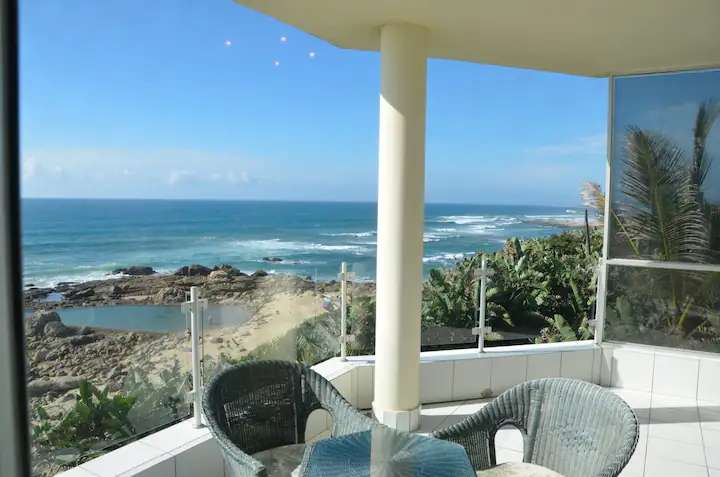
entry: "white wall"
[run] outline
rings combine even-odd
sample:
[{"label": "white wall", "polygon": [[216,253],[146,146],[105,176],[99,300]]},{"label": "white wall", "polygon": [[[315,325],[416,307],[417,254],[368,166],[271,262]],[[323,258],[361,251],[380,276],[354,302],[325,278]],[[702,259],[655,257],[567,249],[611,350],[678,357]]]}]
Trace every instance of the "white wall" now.
[{"label": "white wall", "polygon": [[[720,403],[720,358],[714,354],[673,350],[647,346],[607,343],[597,346],[589,342],[497,348],[482,354],[473,349],[422,353],[421,370],[421,399],[423,403],[464,400],[495,396],[513,385],[530,379],[560,376],[581,379],[603,385],[663,395],[687,398],[709,403]],[[61,475],[65,477],[131,477],[188,477],[198,475],[205,477],[224,477],[224,467],[221,454],[207,428],[193,429],[188,420],[86,463]],[[328,379],[356,407],[367,410],[371,407],[374,384],[374,358],[370,357],[352,357],[345,361],[335,358],[319,364],[313,368]],[[325,436],[330,426],[329,415],[319,412],[312,415],[307,425],[306,438],[310,439]]]}]

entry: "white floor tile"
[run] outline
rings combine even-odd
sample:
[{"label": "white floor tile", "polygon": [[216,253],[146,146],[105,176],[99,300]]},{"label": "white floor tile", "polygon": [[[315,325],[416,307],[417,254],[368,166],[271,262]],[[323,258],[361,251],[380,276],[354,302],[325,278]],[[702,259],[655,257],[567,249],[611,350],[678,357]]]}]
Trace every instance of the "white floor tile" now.
[{"label": "white floor tile", "polygon": [[680,462],[655,458],[657,459],[647,460],[645,468],[645,476],[650,477],[707,477],[708,473],[707,468],[703,465],[693,465]]},{"label": "white floor tile", "polygon": [[523,452],[499,447],[496,447],[496,458],[497,464],[508,462],[522,462],[523,458]]},{"label": "white floor tile", "polygon": [[703,431],[710,430],[720,431],[720,406],[714,403],[698,402],[698,408]]},{"label": "white floor tile", "polygon": [[720,431],[714,430],[703,430],[702,434],[704,446],[707,448],[712,448],[716,450],[716,452],[720,454]]},{"label": "white floor tile", "polygon": [[716,448],[710,448],[706,447],[705,450],[706,458],[708,467],[713,469],[720,470],[720,449]]},{"label": "white floor tile", "polygon": [[524,444],[523,436],[519,430],[513,426],[505,426],[496,433],[495,441],[496,447],[501,447],[507,449],[523,452]]},{"label": "white floor tile", "polygon": [[698,382],[698,371],[700,363],[698,359],[675,356],[656,354],[654,366],[653,393],[686,397],[695,400]]},{"label": "white floor tile", "polygon": [[443,424],[450,415],[458,408],[461,403],[449,403],[427,404],[422,406],[421,413],[421,422],[419,430],[417,432],[425,434],[429,433],[441,427],[445,427]]},{"label": "white floor tile", "polygon": [[694,465],[706,466],[705,452],[702,446],[686,444],[679,442],[650,436],[648,439],[648,444],[646,456],[646,468],[649,463],[659,459],[662,460],[671,460]]},{"label": "white floor tile", "polygon": [[652,437],[657,437],[693,445],[702,446],[703,442],[702,434],[699,422],[691,423],[670,423],[659,421],[654,421],[649,427],[649,435]]},{"label": "white floor tile", "polygon": [[696,423],[700,421],[700,416],[696,401],[687,399],[670,396],[657,395],[653,394],[652,399],[650,415],[651,423],[659,422],[672,423]]},{"label": "white floor tile", "polygon": [[720,376],[720,360],[714,359],[701,359],[700,364],[698,390],[698,400],[703,401],[712,401],[716,403],[720,403],[720,381],[717,376]]}]

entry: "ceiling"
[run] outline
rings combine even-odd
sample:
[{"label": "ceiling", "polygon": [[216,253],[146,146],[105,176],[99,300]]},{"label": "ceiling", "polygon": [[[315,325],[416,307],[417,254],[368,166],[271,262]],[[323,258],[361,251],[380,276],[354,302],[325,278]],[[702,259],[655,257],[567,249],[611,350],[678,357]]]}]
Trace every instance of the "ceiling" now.
[{"label": "ceiling", "polygon": [[395,22],[407,22],[427,27],[431,33],[430,56],[434,57],[599,77],[720,66],[720,0],[235,0],[241,4],[274,17],[342,48],[379,51],[379,30],[382,25]]}]

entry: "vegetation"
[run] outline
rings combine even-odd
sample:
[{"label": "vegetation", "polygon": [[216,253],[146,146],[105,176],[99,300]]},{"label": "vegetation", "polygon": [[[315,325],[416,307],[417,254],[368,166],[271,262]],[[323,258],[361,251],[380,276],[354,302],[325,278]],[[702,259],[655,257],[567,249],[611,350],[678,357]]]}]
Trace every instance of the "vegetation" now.
[{"label": "vegetation", "polygon": [[[497,331],[513,331],[535,336],[537,342],[543,342],[587,339],[592,336],[588,323],[594,309],[596,294],[597,266],[602,246],[602,234],[598,231],[591,231],[588,238],[582,232],[572,231],[554,236],[521,241],[517,239],[508,240],[503,250],[489,255],[488,267],[493,273],[487,291],[487,306],[486,323]],[[470,328],[476,325],[477,277],[482,255],[478,253],[459,262],[452,269],[432,270],[423,291],[423,323],[424,327],[443,326]]]},{"label": "vegetation", "polygon": [[108,385],[101,388],[87,381],[81,382],[72,407],[66,412],[53,416],[42,406],[33,410],[34,423],[32,427],[32,436],[36,454],[36,467],[61,469],[98,456],[107,450],[136,436],[188,416],[190,412],[190,406],[185,397],[191,382],[189,374],[182,372],[177,360],[172,367],[159,371],[153,378],[147,370],[139,368],[131,369],[121,391],[111,394]]}]

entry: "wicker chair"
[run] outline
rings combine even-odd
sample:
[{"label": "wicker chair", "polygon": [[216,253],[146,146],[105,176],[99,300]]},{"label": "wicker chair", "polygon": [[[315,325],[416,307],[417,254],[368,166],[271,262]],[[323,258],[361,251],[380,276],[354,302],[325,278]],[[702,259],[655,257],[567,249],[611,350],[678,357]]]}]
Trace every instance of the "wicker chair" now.
[{"label": "wicker chair", "polygon": [[205,390],[203,402],[203,410],[212,433],[217,440],[225,457],[230,474],[235,477],[267,477],[268,471],[262,463],[250,455],[269,449],[287,445],[304,443],[306,425],[309,414],[316,409],[325,409],[332,417],[332,435],[337,436],[369,429],[374,421],[353,408],[327,380],[310,369],[300,364],[282,361],[256,361],[241,364],[223,371],[214,377]]},{"label": "wicker chair", "polygon": [[500,427],[508,424],[517,427],[522,433],[524,440],[524,462],[540,465],[568,477],[610,477],[617,476],[632,456],[638,440],[638,422],[632,409],[621,399],[612,393],[596,385],[582,381],[562,378],[547,378],[527,382],[509,389],[479,411],[457,424],[433,433],[434,437],[459,443],[465,448],[475,469],[484,470],[496,466],[495,443],[495,434]]}]

